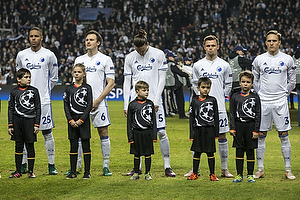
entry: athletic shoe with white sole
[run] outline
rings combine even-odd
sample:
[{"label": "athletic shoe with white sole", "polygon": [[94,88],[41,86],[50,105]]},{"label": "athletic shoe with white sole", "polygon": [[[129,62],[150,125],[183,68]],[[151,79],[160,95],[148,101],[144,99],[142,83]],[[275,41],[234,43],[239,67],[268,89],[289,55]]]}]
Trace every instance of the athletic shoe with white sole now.
[{"label": "athletic shoe with white sole", "polygon": [[210,176],[210,180],[213,181],[219,181],[219,179],[214,175],[216,174],[211,174]]},{"label": "athletic shoe with white sole", "polygon": [[264,176],[264,172],[262,170],[258,170],[253,176],[255,179],[259,178],[263,178]]},{"label": "athletic shoe with white sole", "polygon": [[221,177],[233,178],[234,176],[230,173],[228,169],[223,169],[221,173]]},{"label": "athletic shoe with white sole", "polygon": [[103,175],[106,176],[111,176],[112,174],[108,167],[104,167],[103,170]]},{"label": "athletic shoe with white sole", "polygon": [[89,172],[84,172],[83,179],[90,179],[91,177],[91,176]]},{"label": "athletic shoe with white sole", "polygon": [[145,180],[152,180],[152,178],[149,172],[146,174],[145,175]]},{"label": "athletic shoe with white sole", "polygon": [[236,183],[244,181],[243,180],[243,176],[239,175],[237,175],[235,179],[232,181]]},{"label": "athletic shoe with white sole", "polygon": [[77,178],[77,174],[72,172],[65,178],[68,179],[72,179]]},{"label": "athletic shoe with white sole", "polygon": [[140,178],[139,174],[138,173],[134,173],[132,177],[131,176],[130,180],[136,180]]},{"label": "athletic shoe with white sole", "polygon": [[[134,168],[133,170],[127,173],[126,175],[128,176],[132,176],[135,172]],[[139,171],[138,175],[139,173],[139,175],[142,174],[142,170],[140,168]]]},{"label": "athletic shoe with white sole", "polygon": [[28,178],[36,178],[35,174],[31,171],[28,171]]},{"label": "athletic shoe with white sole", "polygon": [[55,167],[55,164],[48,164],[49,174],[52,175],[57,175],[58,173]]},{"label": "athletic shoe with white sole", "polygon": [[175,177],[176,175],[172,170],[171,168],[166,168],[165,171],[165,175],[171,177]]},{"label": "athletic shoe with white sole", "polygon": [[256,182],[254,179],[253,175],[247,175],[247,178],[248,182],[252,183]]},{"label": "athletic shoe with white sole", "polygon": [[296,179],[296,177],[292,174],[290,170],[286,170],[286,174],[285,172],[286,178],[291,179]]},{"label": "athletic shoe with white sole", "polygon": [[12,173],[9,177],[10,178],[19,178],[23,175],[17,171],[15,171],[13,172]]}]

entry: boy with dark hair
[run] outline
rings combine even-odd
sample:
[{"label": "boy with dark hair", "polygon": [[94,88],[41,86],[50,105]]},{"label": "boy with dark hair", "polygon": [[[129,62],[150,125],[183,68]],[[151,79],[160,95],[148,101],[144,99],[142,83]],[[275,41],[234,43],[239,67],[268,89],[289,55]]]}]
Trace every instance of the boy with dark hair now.
[{"label": "boy with dark hair", "polygon": [[255,182],[253,177],[253,173],[255,161],[254,149],[256,149],[258,145],[258,133],[260,125],[261,111],[261,107],[260,100],[259,96],[255,93],[250,91],[253,85],[253,81],[254,77],[251,71],[246,70],[239,74],[239,83],[241,87],[241,91],[233,94],[230,99],[230,134],[234,136],[233,147],[237,148],[236,149],[236,160],[237,176],[232,182],[243,182],[243,172],[244,156],[244,152],[246,152],[247,158],[247,169],[248,171],[247,176],[248,182]]},{"label": "boy with dark hair", "polygon": [[130,102],[128,107],[127,116],[127,131],[128,141],[130,144],[130,153],[134,155],[134,175],[129,179],[134,180],[139,179],[139,174],[140,156],[145,156],[145,169],[146,167],[145,176],[145,180],[151,180],[152,178],[150,174],[151,162],[151,154],[154,154],[153,141],[157,142],[157,133],[156,116],[154,104],[151,100],[147,99],[149,92],[149,86],[147,82],[143,81],[138,81],[135,85],[135,90],[137,95],[136,99]]},{"label": "boy with dark hair", "polygon": [[218,106],[216,98],[208,95],[209,94],[212,82],[208,77],[201,77],[198,82],[198,86],[197,88],[200,93],[200,95],[193,97],[190,107],[190,140],[193,140],[191,151],[194,151],[193,164],[193,173],[186,179],[190,180],[194,180],[198,179],[198,172],[200,161],[200,157],[202,153],[206,153],[208,158],[208,162],[210,173],[210,181],[218,181],[218,179],[215,175],[215,160],[214,153],[216,152],[215,141],[215,137],[219,137],[219,121]]},{"label": "boy with dark hair", "polygon": [[39,130],[40,119],[41,113],[41,106],[39,93],[37,88],[30,86],[31,80],[31,74],[29,70],[24,68],[19,69],[16,75],[17,76],[18,86],[13,89],[10,93],[8,109],[8,134],[11,135],[11,140],[15,140],[15,155],[16,171],[11,174],[8,178],[18,178],[22,176],[21,169],[23,153],[24,143],[27,149],[28,155],[28,178],[35,178],[35,174],[33,172],[35,157],[35,153],[34,144],[37,140],[36,135]]}]

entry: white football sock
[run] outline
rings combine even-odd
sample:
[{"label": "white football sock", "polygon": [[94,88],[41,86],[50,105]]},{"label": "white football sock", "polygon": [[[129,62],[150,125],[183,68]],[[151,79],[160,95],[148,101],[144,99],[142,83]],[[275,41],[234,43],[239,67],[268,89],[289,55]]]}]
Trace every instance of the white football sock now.
[{"label": "white football sock", "polygon": [[227,139],[223,140],[218,140],[219,152],[221,163],[222,170],[225,169],[227,169],[228,155],[228,143]]},{"label": "white football sock", "polygon": [[170,168],[170,156],[169,145],[169,141],[167,136],[166,131],[165,129],[160,129],[158,132],[158,134],[160,142],[160,147],[164,162],[164,166],[165,170],[166,168]]},{"label": "white football sock", "polygon": [[22,164],[26,164],[27,162],[27,150],[25,145],[24,143],[23,153]]},{"label": "white football sock", "polygon": [[280,136],[281,144],[281,149],[285,164],[285,169],[289,169],[290,171],[291,167],[291,147],[290,142],[288,136],[289,135],[284,135],[286,136]]},{"label": "white football sock", "polygon": [[45,148],[47,155],[48,159],[48,163],[50,164],[54,164],[55,152],[55,147],[54,140],[53,136],[52,131],[46,134],[43,134],[45,142]]},{"label": "white football sock", "polygon": [[107,136],[99,139],[101,139],[101,146],[103,158],[103,168],[106,167],[110,168],[109,167],[109,163],[110,151],[110,141],[109,136]]},{"label": "white football sock", "polygon": [[80,169],[82,164],[82,152],[83,154],[81,139],[79,139],[78,142],[78,153],[77,164],[77,168]]},{"label": "white football sock", "polygon": [[257,162],[258,170],[263,171],[264,167],[263,164],[264,160],[265,148],[265,142],[266,136],[261,136],[263,137],[258,137],[258,149],[257,147],[256,152]]}]

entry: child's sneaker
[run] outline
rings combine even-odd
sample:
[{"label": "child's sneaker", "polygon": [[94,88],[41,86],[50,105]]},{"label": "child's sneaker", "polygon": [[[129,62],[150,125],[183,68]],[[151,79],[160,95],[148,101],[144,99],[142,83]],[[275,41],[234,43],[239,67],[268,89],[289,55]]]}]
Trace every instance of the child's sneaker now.
[{"label": "child's sneaker", "polygon": [[134,173],[132,177],[131,176],[130,180],[136,180],[140,178],[138,173]]},{"label": "child's sneaker", "polygon": [[111,176],[112,174],[108,167],[104,167],[103,170],[103,175],[106,176]]},{"label": "child's sneaker", "polygon": [[[236,183],[244,181],[243,180],[243,176],[239,175],[237,175],[237,177],[232,181]],[[248,178],[248,177],[247,176],[247,178]]]},{"label": "child's sneaker", "polygon": [[198,179],[198,175],[193,173],[186,179],[189,180],[197,180]]},{"label": "child's sneaker", "polygon": [[296,179],[296,177],[292,174],[290,170],[286,170],[286,175],[285,173],[286,177],[286,178],[291,179]]},{"label": "child's sneaker", "polygon": [[172,170],[171,168],[166,168],[165,171],[165,175],[171,177],[175,177],[176,175]]},{"label": "child's sneaker", "polygon": [[210,180],[213,181],[218,181],[219,179],[213,174],[210,175]]},{"label": "child's sneaker", "polygon": [[253,175],[247,175],[247,178],[248,182],[253,183],[255,182]]},{"label": "child's sneaker", "polygon": [[72,172],[65,178],[68,179],[72,179],[77,178],[77,174]]},{"label": "child's sneaker", "polygon": [[233,178],[233,176],[229,171],[228,169],[223,169],[221,173],[221,177]]},{"label": "child's sneaker", "polygon": [[[134,168],[133,170],[127,173],[126,175],[128,176],[132,176],[135,172]],[[139,168],[139,173],[137,174],[142,174],[142,170],[140,169]]]},{"label": "child's sneaker", "polygon": [[252,176],[256,179],[257,178],[263,178],[264,177],[264,173],[263,170],[259,170]]},{"label": "child's sneaker", "polygon": [[27,175],[28,173],[28,178],[35,178],[35,176],[33,172],[34,171],[28,171]]},{"label": "child's sneaker", "polygon": [[145,173],[145,180],[152,180],[152,178],[150,174],[150,173],[149,171],[146,175]]},{"label": "child's sneaker", "polygon": [[8,177],[11,178],[19,178],[23,175],[17,171],[15,171]]},{"label": "child's sneaker", "polygon": [[90,179],[91,177],[91,176],[89,172],[84,172],[83,179]]}]

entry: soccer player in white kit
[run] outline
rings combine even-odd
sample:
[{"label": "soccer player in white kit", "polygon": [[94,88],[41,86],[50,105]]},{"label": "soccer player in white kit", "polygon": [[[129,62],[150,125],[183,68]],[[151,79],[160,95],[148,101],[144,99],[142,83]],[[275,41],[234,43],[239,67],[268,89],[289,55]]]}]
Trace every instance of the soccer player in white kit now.
[{"label": "soccer player in white kit", "polygon": [[105,55],[98,51],[98,47],[104,42],[101,36],[96,30],[91,30],[85,34],[85,45],[87,50],[87,54],[80,56],[75,59],[74,65],[78,63],[84,64],[86,66],[87,82],[92,87],[93,99],[93,106],[92,110],[90,114],[91,119],[94,126],[97,130],[100,137],[101,142],[101,146],[103,158],[103,175],[108,176],[113,175],[109,169],[110,143],[108,132],[108,127],[111,123],[109,117],[107,102],[106,97],[114,87],[115,74],[114,67],[111,57]]},{"label": "soccer player in white kit", "polygon": [[[219,112],[219,133],[218,146],[221,162],[222,169],[221,176],[226,177],[232,178],[233,176],[229,171],[227,167],[228,155],[228,142],[225,133],[229,131],[228,120],[227,111],[226,113],[225,97],[229,96],[232,86],[232,72],[229,64],[225,61],[217,56],[217,52],[219,48],[219,41],[217,37],[213,35],[209,35],[204,38],[203,46],[206,53],[206,57],[196,62],[193,67],[192,74],[192,81],[194,92],[199,96],[199,92],[196,88],[200,77],[208,77],[212,82],[211,89],[209,94],[217,99],[218,106]],[[189,173],[185,175],[186,177]]]},{"label": "soccer player in white kit", "polygon": [[[51,97],[51,91],[55,85],[58,79],[58,68],[57,59],[54,54],[54,53],[47,49],[42,46],[42,39],[43,41],[42,31],[37,27],[33,27],[29,32],[29,41],[31,47],[21,51],[17,54],[16,63],[16,69],[18,70],[21,68],[27,68],[31,73],[31,85],[38,88],[41,100],[41,115],[40,128],[44,137],[45,143],[45,147],[48,159],[48,169],[50,175],[56,175],[57,173],[54,162],[55,154],[55,146],[52,131],[54,127],[50,95]],[[26,172],[27,166],[27,152],[24,146],[22,169],[23,173]]]},{"label": "soccer player in white kit", "polygon": [[[147,41],[147,33],[143,30],[139,30],[138,34],[134,38],[133,43],[135,50],[127,55],[125,58],[124,71],[124,82],[123,86],[124,96],[124,114],[127,118],[127,111],[128,107],[129,99],[133,100],[136,98],[136,94],[134,91],[130,93],[131,86],[134,86],[137,82],[141,80],[147,82],[149,85],[149,94],[148,98],[154,102],[156,114],[157,124],[157,134],[159,137],[160,143],[160,147],[164,161],[165,175],[171,177],[175,177],[176,175],[172,170],[170,164],[169,145],[169,141],[165,130],[166,124],[164,111],[161,97],[165,84],[166,75],[166,71],[168,67],[164,52],[156,48],[149,46],[149,43]],[[133,175],[134,171],[129,173],[126,175]]]},{"label": "soccer player in white kit", "polygon": [[254,88],[260,97],[261,101],[261,123],[258,141],[258,147],[256,151],[258,169],[253,178],[262,178],[264,175],[264,168],[263,164],[265,151],[265,139],[268,131],[272,130],[272,122],[274,122],[275,127],[278,132],[278,135],[281,141],[281,148],[285,164],[285,174],[287,179],[293,179],[297,178],[291,173],[291,145],[288,136],[288,132],[291,128],[288,104],[288,97],[295,86],[296,80],[296,74],[295,65],[292,57],[279,51],[279,47],[281,43],[281,34],[274,30],[272,30],[267,33],[265,43],[267,47],[267,52],[256,57],[252,64],[253,66],[252,70],[254,77]]}]

